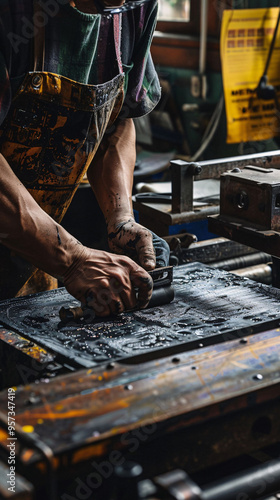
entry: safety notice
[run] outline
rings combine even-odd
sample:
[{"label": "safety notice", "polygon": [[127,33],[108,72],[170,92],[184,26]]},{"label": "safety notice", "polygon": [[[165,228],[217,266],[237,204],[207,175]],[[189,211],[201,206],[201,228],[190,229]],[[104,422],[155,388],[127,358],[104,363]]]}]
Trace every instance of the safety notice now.
[{"label": "safety notice", "polygon": [[[258,97],[256,90],[265,69],[272,38],[277,21],[279,8],[266,8],[263,9],[226,10],[223,14],[220,49],[221,55],[223,83],[227,120],[227,142],[232,143],[263,140],[280,135],[280,115],[274,98],[267,100]],[[280,103],[280,27],[279,29],[267,73],[267,83],[273,87]]]}]

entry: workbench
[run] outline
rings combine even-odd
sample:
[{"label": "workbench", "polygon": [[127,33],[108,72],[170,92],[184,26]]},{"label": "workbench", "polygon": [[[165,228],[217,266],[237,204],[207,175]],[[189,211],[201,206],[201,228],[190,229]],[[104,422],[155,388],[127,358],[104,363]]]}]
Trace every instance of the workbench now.
[{"label": "workbench", "polygon": [[[27,499],[71,499],[84,498],[121,500],[189,498],[208,500],[236,500],[239,491],[251,498],[275,498],[280,488],[279,438],[280,434],[280,336],[280,291],[198,263],[174,267],[175,300],[167,305],[126,314],[104,320],[67,325],[60,324],[58,313],[60,306],[78,303],[63,289],[11,300],[0,303],[2,382],[4,388],[0,394],[1,416],[0,443],[0,492],[3,491],[7,464],[7,390],[16,380],[20,385],[15,389],[17,473]],[[268,478],[260,495],[256,483],[248,482],[249,477]],[[4,376],[5,369],[11,378]],[[238,476],[233,482],[233,473]]]}]

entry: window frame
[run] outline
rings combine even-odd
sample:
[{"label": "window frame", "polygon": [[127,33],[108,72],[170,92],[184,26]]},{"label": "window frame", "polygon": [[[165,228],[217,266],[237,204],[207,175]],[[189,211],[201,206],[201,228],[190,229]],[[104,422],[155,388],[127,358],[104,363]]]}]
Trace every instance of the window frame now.
[{"label": "window frame", "polygon": [[158,20],[156,30],[163,33],[176,34],[193,34],[197,33],[197,27],[199,30],[200,20],[200,4],[198,0],[190,0],[190,21],[176,21],[162,20]]},{"label": "window frame", "polygon": [[[200,26],[200,0],[191,0],[190,7],[190,21],[162,21],[158,20],[155,33],[153,39],[151,50],[154,63],[159,66],[166,66],[171,67],[197,70],[199,66]],[[220,72],[221,68],[219,48],[219,40],[222,16],[223,10],[232,8],[233,0],[227,0],[223,3],[215,0],[209,0],[207,22],[207,70]]]},{"label": "window frame", "polygon": [[[180,21],[158,20],[156,30],[162,33],[177,35],[190,35],[199,36],[200,32],[200,0],[190,0],[190,21]],[[215,0],[209,0],[208,5],[208,14],[207,18],[208,28],[208,35],[217,38],[217,35],[220,31],[221,22],[223,10],[232,8],[233,4],[233,0],[227,0],[223,3]]]}]

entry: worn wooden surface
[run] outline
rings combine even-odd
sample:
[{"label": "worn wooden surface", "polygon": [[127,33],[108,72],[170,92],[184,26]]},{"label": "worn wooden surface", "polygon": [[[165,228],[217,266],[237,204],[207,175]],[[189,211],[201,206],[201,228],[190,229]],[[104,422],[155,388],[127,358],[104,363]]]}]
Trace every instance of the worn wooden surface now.
[{"label": "worn wooden surface", "polygon": [[[85,457],[105,455],[116,438],[135,429],[150,425],[158,427],[164,422],[165,436],[174,430],[210,420],[221,415],[225,416],[240,409],[259,405],[265,402],[280,400],[280,339],[278,329],[248,337],[247,342],[236,340],[167,358],[136,365],[130,365],[118,363],[111,369],[105,366],[81,371],[39,385],[35,384],[25,387],[19,387],[16,392],[17,424],[28,431],[33,430],[36,436],[50,447],[55,455],[60,455],[71,451],[71,461],[83,461]],[[7,399],[7,391],[3,391],[0,396],[1,409],[5,407]],[[280,420],[273,432],[280,436]],[[118,447],[125,447],[125,441],[119,440]],[[2,446],[6,444],[4,432],[2,435]],[[87,452],[80,451],[83,447],[88,447]]]}]

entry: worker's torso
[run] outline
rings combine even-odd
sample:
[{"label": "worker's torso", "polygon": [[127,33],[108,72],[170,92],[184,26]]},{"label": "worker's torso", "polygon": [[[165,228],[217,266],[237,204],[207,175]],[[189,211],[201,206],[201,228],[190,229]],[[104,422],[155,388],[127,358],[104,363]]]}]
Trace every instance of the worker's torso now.
[{"label": "worker's torso", "polygon": [[[114,15],[112,19],[114,46],[114,59],[111,66],[117,68],[112,79],[101,84],[93,85],[81,83],[55,73],[44,71],[44,60],[45,42],[44,29],[37,30],[34,40],[34,69],[26,75],[14,97],[8,114],[0,130],[0,151],[7,160],[15,173],[38,203],[51,217],[60,222],[70,203],[72,198],[92,159],[108,126],[112,124],[119,113],[123,102],[124,88],[124,78],[120,54],[121,15]],[[0,274],[1,298],[15,296],[34,271],[31,266],[9,252],[5,247],[0,252]],[[65,57],[71,57],[71,47]]]}]

